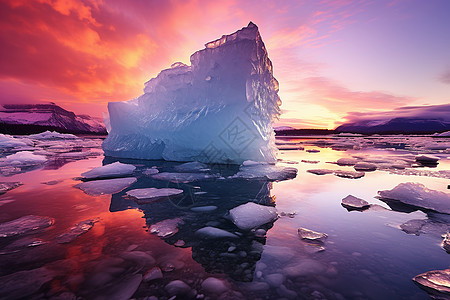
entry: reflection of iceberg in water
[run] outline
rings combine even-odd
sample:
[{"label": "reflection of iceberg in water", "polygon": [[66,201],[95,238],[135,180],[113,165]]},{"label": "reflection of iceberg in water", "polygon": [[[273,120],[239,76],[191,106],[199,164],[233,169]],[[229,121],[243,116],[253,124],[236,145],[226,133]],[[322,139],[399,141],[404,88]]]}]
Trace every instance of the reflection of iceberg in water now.
[{"label": "reflection of iceberg in water", "polygon": [[[230,179],[210,179],[187,183],[179,183],[152,179],[150,176],[137,176],[138,181],[127,189],[112,196],[111,200],[110,211],[117,211],[132,208],[138,208],[143,211],[149,231],[155,230],[155,226],[175,226],[172,230],[168,228],[161,228],[164,233],[159,236],[166,242],[176,246],[191,247],[193,259],[199,263],[210,273],[224,273],[238,281],[252,281],[256,263],[260,259],[265,241],[265,237],[252,231],[242,231],[230,221],[228,213],[230,209],[250,201],[264,205],[274,206],[273,198],[269,195],[273,183],[263,180],[249,180],[240,178]],[[143,187],[170,188],[182,189],[184,193],[182,198],[168,199],[152,203],[139,205],[132,199],[126,196],[126,191]],[[219,228],[240,238],[224,237],[218,237],[196,234],[198,230],[207,227]],[[171,171],[176,164],[162,161],[140,161],[140,164],[150,164],[143,169],[155,166],[161,171]],[[238,166],[221,166],[221,170],[213,169],[209,172],[216,174],[220,172],[221,177],[231,176],[238,171]],[[259,227],[267,231],[273,226],[273,221]],[[209,207],[204,211],[190,210],[194,207]],[[174,220],[167,222],[161,222],[165,220]]]}]

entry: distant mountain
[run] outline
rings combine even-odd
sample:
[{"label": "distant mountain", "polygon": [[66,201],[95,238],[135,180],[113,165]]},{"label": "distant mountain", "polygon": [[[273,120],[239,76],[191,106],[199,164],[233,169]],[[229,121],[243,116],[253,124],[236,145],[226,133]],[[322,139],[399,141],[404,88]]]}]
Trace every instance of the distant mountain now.
[{"label": "distant mountain", "polygon": [[439,119],[430,119],[410,117],[398,117],[387,120],[362,120],[341,125],[334,130],[338,133],[343,132],[347,132],[365,134],[427,134],[443,132],[450,130],[450,122]]},{"label": "distant mountain", "polygon": [[296,129],[290,126],[276,126],[278,127],[274,127],[275,132],[276,131],[290,130],[294,130]]},{"label": "distant mountain", "polygon": [[295,128],[289,129],[284,129],[280,130],[277,128],[275,128],[275,132],[276,136],[292,136],[313,135],[328,135],[337,133],[333,130],[323,129],[293,129]]},{"label": "distant mountain", "polygon": [[0,133],[15,134],[28,134],[39,133],[48,130],[63,133],[86,134],[107,134],[105,127],[100,119],[94,118],[87,115],[76,115],[75,113],[68,111],[53,103],[46,104],[5,104],[0,106]]}]

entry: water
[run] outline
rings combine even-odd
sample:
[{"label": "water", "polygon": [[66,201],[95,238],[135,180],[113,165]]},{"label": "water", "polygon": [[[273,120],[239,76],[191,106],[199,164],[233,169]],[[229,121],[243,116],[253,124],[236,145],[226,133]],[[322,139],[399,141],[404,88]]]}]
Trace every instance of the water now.
[{"label": "water", "polygon": [[[301,145],[305,150],[284,150],[279,153],[280,165],[298,168],[296,179],[279,182],[256,180],[215,178],[187,183],[179,183],[153,179],[142,172],[154,166],[161,172],[173,172],[178,163],[158,161],[119,160],[136,165],[136,182],[124,190],[112,195],[90,196],[73,186],[80,183],[79,175],[92,168],[118,161],[113,158],[104,158],[99,149],[100,141],[95,141],[87,147],[70,148],[66,151],[90,151],[91,156],[54,154],[45,165],[27,169],[15,175],[5,174],[0,181],[19,181],[24,184],[0,196],[0,224],[28,215],[46,216],[56,219],[53,225],[30,234],[0,239],[0,269],[1,281],[9,284],[0,283],[1,299],[68,297],[77,296],[87,299],[104,298],[144,298],[150,296],[167,299],[179,292],[178,298],[242,299],[429,299],[428,294],[413,283],[412,278],[422,272],[449,268],[449,256],[441,246],[441,232],[432,230],[417,235],[404,233],[398,226],[411,219],[433,219],[446,226],[449,222],[446,215],[415,210],[409,213],[391,210],[387,204],[376,198],[377,191],[391,189],[401,182],[419,182],[431,189],[448,192],[449,178],[392,174],[387,169],[368,172],[361,179],[345,179],[330,174],[321,176],[305,172],[310,169],[329,169],[354,170],[349,166],[330,164],[343,157],[402,157],[406,159],[419,153],[433,153],[441,158],[439,166],[411,168],[432,175],[441,170],[450,170],[449,150],[430,150],[430,143],[442,145],[449,140],[426,137],[379,138],[281,138],[277,142]],[[264,235],[240,231],[227,217],[228,210],[249,201],[276,207],[281,216],[275,221],[260,227],[268,232]],[[147,204],[140,204],[125,195],[127,190],[147,187],[183,189],[183,197],[166,198]],[[66,244],[59,244],[57,238],[76,224],[89,219],[96,220],[93,228]],[[300,227],[329,234],[322,252],[320,246],[303,242],[296,233]],[[206,239],[194,233],[205,226],[213,226],[238,235],[238,239]],[[376,205],[369,210],[348,212],[341,204],[341,200],[350,194]],[[211,172],[227,177],[236,173],[239,167],[214,165]],[[36,246],[11,248],[11,244],[25,238],[40,239]],[[208,276],[220,279],[224,286],[215,289],[201,284]],[[147,281],[141,278],[156,265],[163,277]],[[163,234],[150,233],[150,227],[169,223]],[[198,213],[190,209],[199,206],[217,206]],[[36,269],[40,272],[26,274],[17,272]],[[181,279],[188,287],[180,286],[179,282],[169,283]],[[304,151],[318,148],[318,153]]]}]

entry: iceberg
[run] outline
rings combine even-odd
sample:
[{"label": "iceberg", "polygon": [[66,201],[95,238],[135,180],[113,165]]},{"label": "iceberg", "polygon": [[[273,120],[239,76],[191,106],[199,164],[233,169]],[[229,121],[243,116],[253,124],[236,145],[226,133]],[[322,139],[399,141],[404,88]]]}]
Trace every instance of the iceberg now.
[{"label": "iceberg", "polygon": [[145,83],[144,94],[132,100],[121,102],[112,102],[108,104],[109,119],[105,121],[109,126],[109,134],[103,143],[102,147],[106,156],[143,159],[160,159],[185,162],[194,161],[210,163],[228,163],[239,164],[246,160],[261,161],[271,163],[275,163],[275,138],[272,123],[279,116],[281,103],[278,93],[278,82],[273,76],[272,64],[269,58],[257,26],[250,21],[247,27],[206,44],[206,48],[195,52],[190,58],[191,66],[179,62],[160,72],[158,76]]}]

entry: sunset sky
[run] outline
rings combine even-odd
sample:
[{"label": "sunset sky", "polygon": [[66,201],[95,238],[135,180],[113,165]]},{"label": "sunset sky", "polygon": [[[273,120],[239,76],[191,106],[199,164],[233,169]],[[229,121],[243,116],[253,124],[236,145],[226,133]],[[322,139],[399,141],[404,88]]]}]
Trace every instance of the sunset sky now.
[{"label": "sunset sky", "polygon": [[271,1],[260,0],[240,1],[229,0],[219,1],[103,0],[0,0],[0,103],[34,103],[51,101],[73,112],[100,116],[105,112],[107,102],[128,100],[142,94],[143,84],[176,61],[189,64],[189,55],[203,48],[205,43],[246,26],[250,20],[257,24],[274,66],[274,74],[280,83],[280,96],[283,102],[281,119],[278,125],[288,125],[299,128],[333,128],[358,114],[372,115],[406,106],[450,104],[450,0],[380,0],[364,1],[337,0]]}]

